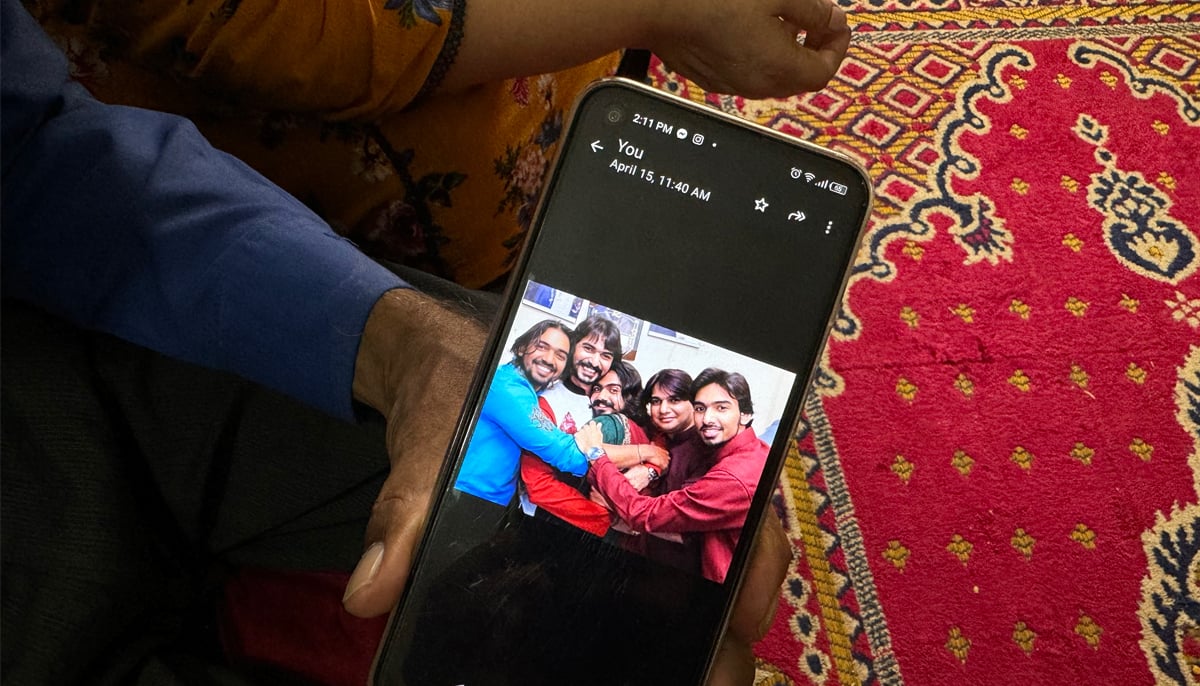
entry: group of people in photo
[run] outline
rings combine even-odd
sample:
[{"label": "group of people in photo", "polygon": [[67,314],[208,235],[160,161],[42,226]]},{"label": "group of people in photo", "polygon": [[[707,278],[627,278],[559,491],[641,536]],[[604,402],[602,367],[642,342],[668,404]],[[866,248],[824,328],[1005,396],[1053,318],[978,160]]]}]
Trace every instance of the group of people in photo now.
[{"label": "group of people in photo", "polygon": [[657,561],[696,573],[716,582],[724,581],[769,451],[752,427],[754,410],[748,381],[740,373],[709,366],[693,374],[678,368],[657,369],[646,381],[632,362],[622,358],[621,332],[613,321],[595,314],[572,328],[555,319],[542,320],[516,338],[510,348],[511,358],[495,371],[455,485],[458,490],[503,506],[519,506],[533,517],[564,522]]}]

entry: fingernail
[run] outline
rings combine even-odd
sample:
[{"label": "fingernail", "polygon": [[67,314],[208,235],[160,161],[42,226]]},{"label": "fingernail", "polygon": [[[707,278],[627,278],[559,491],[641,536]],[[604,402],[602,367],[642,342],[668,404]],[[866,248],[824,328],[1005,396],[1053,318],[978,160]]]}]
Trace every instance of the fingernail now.
[{"label": "fingernail", "polygon": [[342,600],[345,602],[357,592],[372,582],[378,571],[383,558],[384,546],[382,542],[376,542],[367,549],[361,558],[349,580]]}]

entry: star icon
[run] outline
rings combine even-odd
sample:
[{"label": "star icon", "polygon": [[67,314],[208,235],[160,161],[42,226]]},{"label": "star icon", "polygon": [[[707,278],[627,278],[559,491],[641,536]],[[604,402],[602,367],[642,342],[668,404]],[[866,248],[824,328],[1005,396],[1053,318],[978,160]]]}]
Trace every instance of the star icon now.
[{"label": "star icon", "polygon": [[755,210],[761,212],[765,213],[765,212],[769,205],[765,198],[760,198],[755,201]]}]

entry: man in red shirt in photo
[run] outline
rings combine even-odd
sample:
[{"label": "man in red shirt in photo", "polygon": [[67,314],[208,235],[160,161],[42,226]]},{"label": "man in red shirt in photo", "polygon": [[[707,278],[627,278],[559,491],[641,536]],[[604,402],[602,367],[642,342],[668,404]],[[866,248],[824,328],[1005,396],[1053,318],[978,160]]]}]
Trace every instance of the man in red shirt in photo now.
[{"label": "man in red shirt in photo", "polygon": [[637,531],[645,533],[699,533],[701,537],[701,574],[715,582],[723,582],[735,550],[767,457],[769,447],[759,439],[751,427],[753,407],[748,384],[742,375],[708,367],[696,377],[692,386],[694,421],[700,441],[712,451],[708,461],[711,465],[703,476],[680,489],[656,497],[642,495],[633,489],[605,453],[596,427],[586,424],[576,436],[591,464],[589,479],[611,502],[622,519]]},{"label": "man in red shirt in photo", "polygon": [[[601,537],[605,536],[610,529],[611,517],[609,510],[587,497],[584,480],[572,480],[530,452],[521,457],[520,475],[529,499],[537,508],[535,516],[545,519],[559,519]],[[607,415],[630,417],[636,414],[636,400],[642,392],[641,376],[630,363],[618,360],[596,380],[588,395],[589,417]],[[623,422],[630,435],[619,441],[628,445],[609,445],[610,459],[625,471],[624,476],[638,489],[644,488],[664,471],[668,461],[666,451],[650,445],[643,430],[630,418]],[[553,421],[557,412],[544,395],[540,399],[542,409]]]}]

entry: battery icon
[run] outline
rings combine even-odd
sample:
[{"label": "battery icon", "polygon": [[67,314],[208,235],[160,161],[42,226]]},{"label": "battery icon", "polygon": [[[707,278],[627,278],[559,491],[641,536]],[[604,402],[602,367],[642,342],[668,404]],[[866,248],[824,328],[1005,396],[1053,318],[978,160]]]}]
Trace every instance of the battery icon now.
[{"label": "battery icon", "polygon": [[828,187],[829,190],[839,195],[845,196],[848,191],[848,186],[835,182],[831,182]]}]

